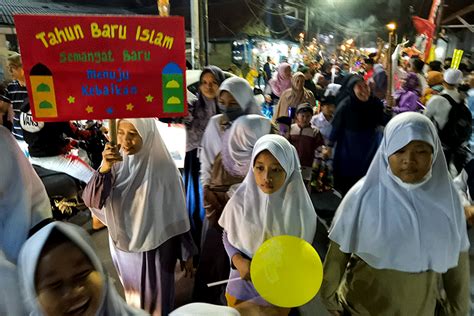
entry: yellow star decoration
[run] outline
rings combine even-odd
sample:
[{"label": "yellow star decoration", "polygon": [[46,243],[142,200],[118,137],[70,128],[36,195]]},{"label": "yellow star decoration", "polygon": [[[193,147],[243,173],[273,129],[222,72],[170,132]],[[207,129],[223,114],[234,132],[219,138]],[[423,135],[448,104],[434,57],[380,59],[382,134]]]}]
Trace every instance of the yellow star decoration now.
[{"label": "yellow star decoration", "polygon": [[130,103],[126,105],[126,110],[131,111],[133,111],[134,105],[131,103]]},{"label": "yellow star decoration", "polygon": [[71,96],[69,96],[67,100],[69,104],[75,103],[75,97]]},{"label": "yellow star decoration", "polygon": [[151,102],[153,101],[154,97],[153,96],[149,94],[149,95],[146,96],[146,102],[152,103]]},{"label": "yellow star decoration", "polygon": [[89,105],[86,107],[86,112],[90,114],[91,113],[94,111],[93,107]]}]

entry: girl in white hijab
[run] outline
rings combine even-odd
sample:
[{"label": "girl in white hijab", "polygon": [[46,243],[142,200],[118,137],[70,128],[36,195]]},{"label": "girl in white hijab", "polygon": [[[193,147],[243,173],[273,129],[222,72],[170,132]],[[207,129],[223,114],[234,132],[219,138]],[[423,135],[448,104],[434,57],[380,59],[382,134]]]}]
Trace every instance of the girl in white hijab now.
[{"label": "girl in white hijab", "polygon": [[200,156],[201,164],[201,182],[203,186],[208,185],[211,179],[212,167],[215,157],[222,151],[222,144],[221,139],[224,133],[232,124],[236,119],[243,115],[250,114],[257,114],[262,115],[255,101],[252,89],[246,80],[236,77],[232,77],[225,80],[220,86],[218,96],[218,104],[222,114],[213,116],[206,127],[201,144]]},{"label": "girl in white hijab", "polygon": [[50,202],[43,184],[31,165],[17,144],[11,133],[5,128],[0,125],[0,241],[0,250],[4,252],[6,259],[15,264],[21,247],[27,237],[30,229],[37,224],[46,219],[52,217]]},{"label": "girl in white hijab", "polygon": [[[270,120],[260,115],[250,114],[241,117],[233,124],[228,133],[225,133],[223,138],[222,161],[223,165],[227,172],[236,177],[245,177],[249,169],[253,149],[258,139],[263,136],[269,134],[272,130],[272,124]],[[231,187],[232,191],[227,193],[230,198],[231,196],[240,183]]]},{"label": "girl in white hijab", "polygon": [[127,119],[118,121],[118,146],[107,145],[104,151],[102,166],[84,190],[83,198],[86,205],[92,208],[95,215],[102,220],[109,230],[110,248],[113,261],[125,290],[127,302],[131,305],[144,309],[153,315],[166,315],[172,310],[174,301],[174,268],[178,257],[186,263],[187,272],[192,272],[192,256],[197,252],[189,232],[190,226],[185,204],[185,199],[182,179],[160,136],[155,119]]},{"label": "girl in white hijab", "polygon": [[207,126],[202,139],[199,155],[201,165],[200,178],[203,188],[205,215],[202,231],[200,264],[196,276],[196,281],[194,291],[194,301],[204,302],[214,304],[222,304],[223,287],[208,288],[207,283],[220,280],[228,275],[229,267],[227,257],[222,242],[222,229],[218,226],[217,222],[228,198],[226,193],[231,185],[242,182],[242,176],[234,176],[226,172],[222,166],[222,160],[221,153],[224,146],[223,141],[224,135],[228,135],[231,127],[238,118],[250,114],[261,114],[255,101],[252,89],[246,79],[232,77],[225,80],[220,86],[218,94],[218,105],[221,113],[212,117]]},{"label": "girl in white hijab", "polygon": [[332,241],[324,265],[324,277],[321,294],[327,309],[335,315],[342,315],[344,311],[354,315],[434,315],[437,301],[440,297],[438,287],[442,278],[447,297],[443,307],[446,315],[467,315],[469,307],[469,265],[467,251],[469,247],[463,210],[458,196],[448,173],[441,145],[435,128],[429,119],[419,113],[404,113],[393,118],[386,128],[383,140],[366,175],[349,191],[337,211],[329,236]]},{"label": "girl in white hijab", "polygon": [[260,305],[270,305],[259,296],[250,280],[249,271],[251,259],[262,243],[274,236],[285,235],[297,236],[312,243],[316,230],[316,213],[303,183],[298,156],[295,148],[284,138],[278,135],[265,135],[258,140],[253,150],[251,163],[247,176],[227,204],[218,223],[224,228],[224,244],[231,261],[236,268],[231,270],[230,278],[240,277],[243,279],[227,284],[227,295],[229,307],[244,301],[251,300]]},{"label": "girl in white hijab", "polygon": [[229,260],[222,241],[222,228],[218,226],[217,222],[228,199],[243,180],[248,170],[254,145],[260,137],[271,132],[271,121],[263,116],[252,114],[241,116],[233,122],[232,126],[224,132],[222,143],[223,148],[214,161],[212,168],[212,178],[208,188],[218,200],[221,205],[220,209],[215,209],[211,212],[208,210],[204,227],[202,249],[199,266],[197,271],[194,292],[196,301],[205,302],[216,304],[221,303],[221,299],[225,290],[225,286],[208,288],[206,284],[227,278],[230,268]]},{"label": "girl in white hijab", "polygon": [[36,316],[79,315],[147,315],[144,311],[129,307],[116,291],[112,281],[107,274],[92,245],[92,241],[84,230],[75,225],[59,222],[53,222],[42,228],[26,241],[20,253],[18,268],[20,283],[24,297],[25,307],[29,315]]}]

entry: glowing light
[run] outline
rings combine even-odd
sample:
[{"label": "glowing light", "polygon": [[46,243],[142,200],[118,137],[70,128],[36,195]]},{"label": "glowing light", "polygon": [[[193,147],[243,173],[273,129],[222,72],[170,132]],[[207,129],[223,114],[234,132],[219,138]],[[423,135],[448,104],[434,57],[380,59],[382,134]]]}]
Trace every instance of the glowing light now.
[{"label": "glowing light", "polygon": [[395,30],[397,26],[396,27],[396,23],[392,22],[386,25],[386,26],[390,31],[394,31]]},{"label": "glowing light", "polygon": [[345,42],[349,45],[352,45],[354,42],[354,40],[352,39],[350,39]]}]

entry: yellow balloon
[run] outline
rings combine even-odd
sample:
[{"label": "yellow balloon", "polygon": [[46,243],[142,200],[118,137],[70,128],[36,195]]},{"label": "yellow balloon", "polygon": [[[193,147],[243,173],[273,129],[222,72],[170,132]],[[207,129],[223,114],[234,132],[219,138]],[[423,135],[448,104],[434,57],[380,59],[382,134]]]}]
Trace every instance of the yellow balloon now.
[{"label": "yellow balloon", "polygon": [[288,308],[297,307],[305,304],[315,297],[321,286],[323,275],[323,268],[321,260],[318,254],[311,244],[300,238],[286,235],[274,237],[264,242],[254,255],[251,262],[251,279],[257,291],[265,300],[274,305]]}]

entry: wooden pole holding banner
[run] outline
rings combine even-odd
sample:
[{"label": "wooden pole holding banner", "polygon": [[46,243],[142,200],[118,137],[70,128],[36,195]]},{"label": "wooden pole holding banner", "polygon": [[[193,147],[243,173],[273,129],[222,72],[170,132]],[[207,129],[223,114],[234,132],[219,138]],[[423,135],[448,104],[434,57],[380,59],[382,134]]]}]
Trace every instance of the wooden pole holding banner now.
[{"label": "wooden pole holding banner", "polygon": [[396,28],[396,24],[395,23],[391,23],[386,26],[389,30],[389,40],[387,56],[387,90],[386,95],[387,105],[388,109],[390,109],[394,106],[393,102],[393,98],[392,81],[393,81],[392,74],[392,69],[394,65],[392,65],[391,57],[393,52],[394,36],[394,32]]},{"label": "wooden pole holding banner", "polygon": [[158,9],[159,13],[159,16],[164,17],[169,16],[170,8],[169,0],[157,0]]},{"label": "wooden pole holding banner", "polygon": [[117,145],[117,120],[115,119],[110,119],[109,122],[109,135],[110,139],[109,140],[112,145]]},{"label": "wooden pole holding banner", "polygon": [[[157,6],[158,8],[159,16],[164,17],[169,16],[170,8],[169,0],[157,0]],[[117,120],[115,119],[111,119],[110,118],[109,123],[110,141],[112,145],[117,145]]]}]

